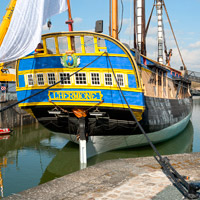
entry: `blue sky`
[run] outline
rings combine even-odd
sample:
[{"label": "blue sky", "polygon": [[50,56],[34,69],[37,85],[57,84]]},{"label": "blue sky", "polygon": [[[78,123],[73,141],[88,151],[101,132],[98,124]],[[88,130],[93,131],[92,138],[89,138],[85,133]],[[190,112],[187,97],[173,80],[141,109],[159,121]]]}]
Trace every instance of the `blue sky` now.
[{"label": "blue sky", "polygon": [[[184,61],[188,69],[198,71],[200,72],[200,27],[199,23],[200,17],[200,0],[165,0],[165,2],[174,30],[176,36],[183,56]],[[104,20],[104,33],[108,35],[108,23],[109,17],[108,13],[109,9],[109,0],[71,0],[72,16],[75,22],[74,25],[74,30],[86,30],[93,31],[95,26],[95,21],[100,19]],[[130,28],[133,23],[132,17],[133,7],[133,0],[123,0],[124,8],[123,27],[119,37],[122,42],[125,42],[132,46],[133,40],[132,28]],[[157,43],[156,39],[157,35],[156,30],[157,32],[156,25],[157,25],[156,18],[156,13],[154,10],[154,16],[149,29],[147,43],[148,56],[153,59],[157,59]],[[168,24],[166,17],[164,17],[165,25],[166,40],[168,49],[173,49],[172,63],[174,68],[178,69],[181,65],[180,59]],[[52,27],[50,31],[44,27],[44,33],[62,31],[67,31],[68,29],[67,25],[64,23],[67,18],[67,12],[58,15],[51,18],[52,23]],[[0,5],[0,19],[2,19],[6,11],[5,10],[10,0],[1,0]],[[146,0],[146,21],[147,21],[151,10],[153,5],[153,0]],[[119,0],[119,21],[121,18],[121,1]]]}]

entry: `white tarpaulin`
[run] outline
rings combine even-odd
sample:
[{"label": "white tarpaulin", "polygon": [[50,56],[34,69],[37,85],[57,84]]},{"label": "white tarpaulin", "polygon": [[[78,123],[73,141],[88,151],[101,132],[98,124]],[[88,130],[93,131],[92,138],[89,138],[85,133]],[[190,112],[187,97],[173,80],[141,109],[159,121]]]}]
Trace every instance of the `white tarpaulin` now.
[{"label": "white tarpaulin", "polygon": [[41,40],[42,27],[50,16],[60,13],[67,10],[67,5],[66,0],[18,0],[16,4],[12,18],[6,35],[0,48],[0,62],[5,62],[12,61],[25,56],[32,52],[37,46],[37,45]]}]

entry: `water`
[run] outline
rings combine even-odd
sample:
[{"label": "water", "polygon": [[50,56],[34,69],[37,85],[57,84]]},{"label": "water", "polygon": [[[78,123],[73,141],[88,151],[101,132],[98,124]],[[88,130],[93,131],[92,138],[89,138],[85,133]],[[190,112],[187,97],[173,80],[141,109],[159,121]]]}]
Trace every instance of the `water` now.
[{"label": "water", "polygon": [[[38,124],[26,126],[22,128],[15,128],[13,135],[9,138],[0,138],[0,198],[25,190],[46,182],[62,176],[71,173],[80,169],[79,162],[79,152],[78,145],[71,143],[65,138],[51,133]],[[155,145],[161,154],[168,154],[198,152],[200,152],[200,125],[199,121],[200,105],[200,98],[194,98],[194,108],[190,123],[184,131],[176,137],[166,142]],[[146,156],[150,156],[154,155],[153,151],[148,147],[143,147],[141,148],[137,148],[107,152],[88,159],[88,166],[94,165],[96,163],[106,160],[124,158],[129,158]]]}]

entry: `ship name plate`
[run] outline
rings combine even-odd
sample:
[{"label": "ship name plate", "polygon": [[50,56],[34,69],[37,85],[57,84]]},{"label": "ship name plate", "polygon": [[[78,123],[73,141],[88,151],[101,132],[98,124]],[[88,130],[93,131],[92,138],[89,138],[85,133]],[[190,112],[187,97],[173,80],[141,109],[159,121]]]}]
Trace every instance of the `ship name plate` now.
[{"label": "ship name plate", "polygon": [[66,101],[101,101],[103,96],[101,93],[101,91],[49,91],[48,96],[49,96],[49,100]]}]

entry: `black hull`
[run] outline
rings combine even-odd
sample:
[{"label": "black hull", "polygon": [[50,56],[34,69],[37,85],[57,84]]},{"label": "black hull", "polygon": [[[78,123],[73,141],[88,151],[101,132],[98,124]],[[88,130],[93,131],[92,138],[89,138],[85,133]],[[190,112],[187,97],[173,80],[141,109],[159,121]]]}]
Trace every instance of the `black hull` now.
[{"label": "black hull", "polygon": [[[190,115],[192,111],[192,98],[178,99],[165,99],[150,97],[145,97],[146,108],[143,114],[142,119],[140,122],[144,129],[147,133],[151,133],[162,130],[175,124],[181,121]],[[141,131],[139,130],[128,109],[104,108],[99,108],[99,110],[106,113],[106,116],[97,118],[90,116],[86,117],[86,131],[89,136],[101,136],[124,135],[134,135],[141,134]],[[51,115],[47,112],[54,107],[46,107],[33,107],[32,110],[35,116],[41,124],[51,131],[61,133],[76,135],[78,134],[79,120],[72,112],[71,114]],[[61,107],[69,110],[71,107]],[[138,110],[136,111],[143,112]]]},{"label": "black hull", "polygon": [[193,102],[192,98],[178,99],[163,99],[159,98],[145,97],[146,108],[144,113],[143,115],[143,119],[141,122],[146,132],[149,133],[162,130],[163,129],[173,125],[181,121],[190,114],[192,113],[193,103]]}]

